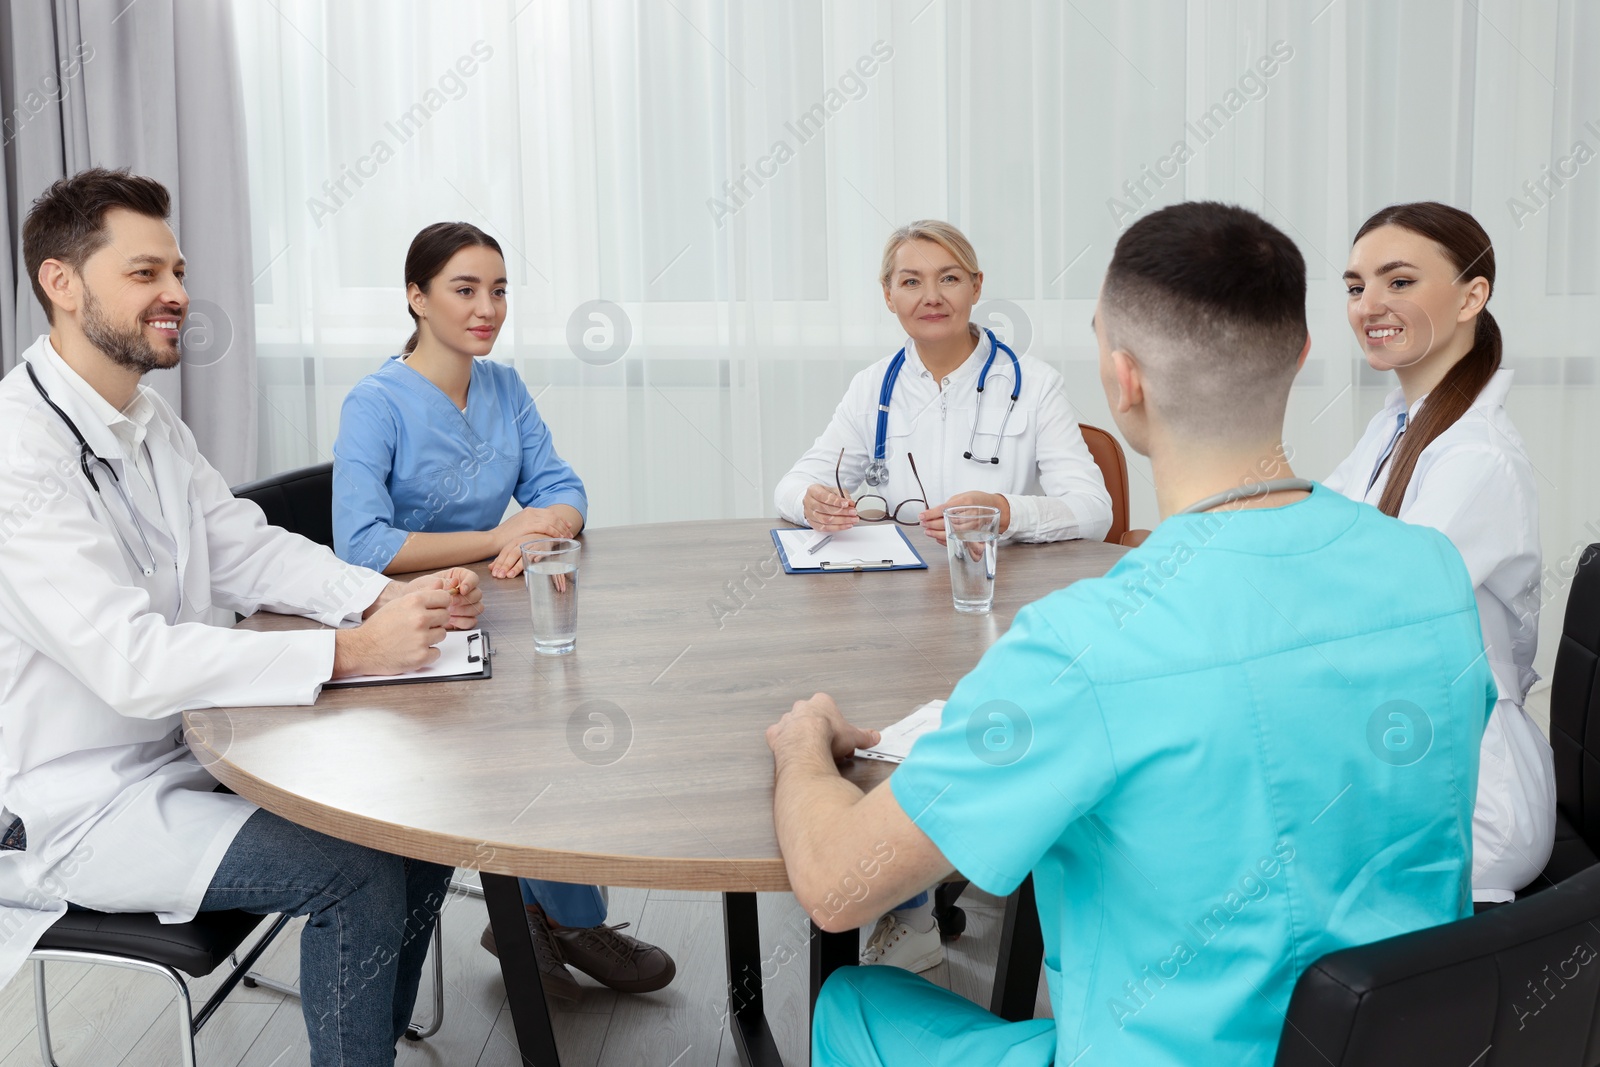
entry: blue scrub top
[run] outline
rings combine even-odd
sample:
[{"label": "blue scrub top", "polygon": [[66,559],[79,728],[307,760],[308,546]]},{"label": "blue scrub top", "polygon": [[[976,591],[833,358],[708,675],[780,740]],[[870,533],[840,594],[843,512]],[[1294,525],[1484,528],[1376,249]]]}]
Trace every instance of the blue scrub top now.
[{"label": "blue scrub top", "polygon": [[344,560],[381,571],[392,561],[410,532],[486,531],[499,524],[511,498],[525,508],[568,504],[587,517],[587,500],[581,480],[554,449],[552,438],[517,370],[481,357],[473,362],[465,412],[459,409],[442,391],[396,356],[359,382],[345,398],[334,451],[333,524],[336,553]]},{"label": "blue scrub top", "polygon": [[1056,1063],[1094,1063],[1271,1065],[1295,980],[1321,954],[1470,915],[1471,828],[1480,739],[1495,700],[1468,572],[1448,539],[1317,486],[1307,499],[1285,507],[1172,517],[1101,579],[1080,581],[1029,606],[951,694],[939,729],[921,739],[890,780],[896,799],[963,875],[999,896],[1034,874],[1058,1039]]}]

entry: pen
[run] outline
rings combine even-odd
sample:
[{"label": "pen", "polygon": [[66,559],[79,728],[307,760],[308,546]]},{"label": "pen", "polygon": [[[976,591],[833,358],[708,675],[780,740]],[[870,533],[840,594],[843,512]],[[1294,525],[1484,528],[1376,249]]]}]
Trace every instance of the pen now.
[{"label": "pen", "polygon": [[834,535],[830,532],[815,541],[807,547],[807,553],[812,554],[824,547],[833,539]]}]

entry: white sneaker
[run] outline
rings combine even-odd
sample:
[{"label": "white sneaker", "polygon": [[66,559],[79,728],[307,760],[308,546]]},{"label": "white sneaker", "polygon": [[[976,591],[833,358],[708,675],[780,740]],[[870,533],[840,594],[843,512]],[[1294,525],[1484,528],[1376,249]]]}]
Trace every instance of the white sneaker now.
[{"label": "white sneaker", "polygon": [[918,973],[928,970],[944,962],[945,954],[937,923],[933,923],[928,932],[917,932],[890,912],[880,918],[860,956],[861,965],[884,965],[897,967]]}]

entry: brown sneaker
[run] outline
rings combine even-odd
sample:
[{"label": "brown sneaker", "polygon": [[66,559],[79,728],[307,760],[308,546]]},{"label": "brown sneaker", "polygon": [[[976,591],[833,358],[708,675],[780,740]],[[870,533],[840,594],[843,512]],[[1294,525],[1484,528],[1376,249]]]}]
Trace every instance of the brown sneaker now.
[{"label": "brown sneaker", "polygon": [[[525,905],[528,926],[540,972],[541,981],[547,998],[554,998],[570,1004],[576,1002],[581,994],[581,988],[563,961],[561,948],[553,939],[541,908],[537,905]],[[498,959],[498,953],[494,938],[492,924],[487,924],[480,938],[480,945]]]},{"label": "brown sneaker", "polygon": [[557,928],[550,931],[566,962],[611,989],[626,993],[642,993],[658,990],[669,984],[675,976],[675,963],[665,951],[619,932],[629,924],[624,923],[614,926],[601,926],[586,928]]}]

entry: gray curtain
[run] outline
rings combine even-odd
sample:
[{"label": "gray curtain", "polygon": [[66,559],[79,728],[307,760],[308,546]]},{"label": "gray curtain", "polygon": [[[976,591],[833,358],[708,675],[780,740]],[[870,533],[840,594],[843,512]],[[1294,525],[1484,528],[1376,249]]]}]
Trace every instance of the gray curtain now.
[{"label": "gray curtain", "polygon": [[173,195],[172,225],[187,261],[191,308],[184,332],[185,356],[180,367],[151,374],[146,380],[171,402],[194,432],[201,451],[232,484],[256,475],[256,382],[252,256],[242,95],[230,6],[210,0],[7,0],[0,4],[0,140],[4,146],[0,192],[7,208],[0,243],[0,371],[6,371],[48,326],[23,265],[20,230],[30,204],[52,181],[90,166],[125,167],[163,182]]}]

